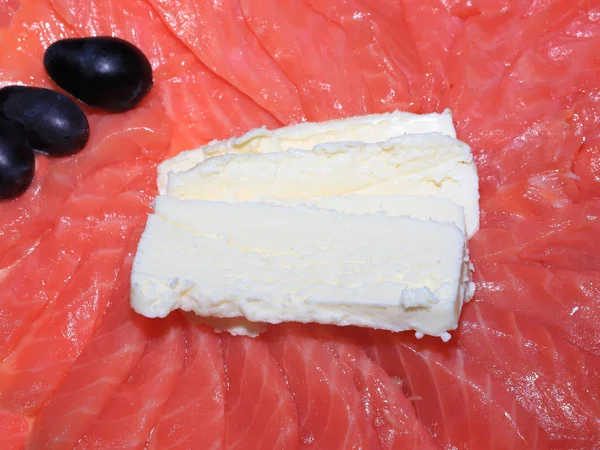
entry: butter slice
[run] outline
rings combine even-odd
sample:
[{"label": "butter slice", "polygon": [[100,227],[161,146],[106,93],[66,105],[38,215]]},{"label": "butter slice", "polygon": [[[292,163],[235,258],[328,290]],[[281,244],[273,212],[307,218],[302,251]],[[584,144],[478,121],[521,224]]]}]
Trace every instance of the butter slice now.
[{"label": "butter slice", "polygon": [[454,138],[456,134],[450,110],[446,109],[443,113],[417,114],[396,111],[391,113],[374,114],[316,123],[305,123],[284,127],[274,130],[263,128],[254,129],[239,137],[218,141],[214,141],[200,148],[183,152],[159,165],[157,182],[160,194],[166,194],[168,173],[172,172],[176,173],[188,170],[208,157],[228,153],[244,154],[249,153],[268,153],[282,151],[293,148],[308,150],[319,144],[342,141],[357,141],[369,143],[384,141],[394,137],[406,134],[438,132]]},{"label": "butter slice", "polygon": [[451,223],[465,233],[465,222],[463,208],[446,198],[441,197],[409,195],[383,196],[353,195],[346,195],[306,199],[288,199],[262,198],[261,202],[284,206],[296,206],[301,205],[310,206],[342,212],[348,214],[375,214],[399,217],[403,216],[426,221],[430,220]]},{"label": "butter slice", "polygon": [[[426,221],[430,220],[454,224],[464,233],[465,227],[463,209],[446,198],[429,196],[366,196],[346,195],[321,198],[307,199],[283,199],[263,198],[262,202],[285,206],[295,206],[302,205],[334,210],[349,214],[375,214],[391,216],[404,216]],[[265,331],[266,327],[263,323],[252,322],[240,317],[230,318],[201,317],[194,314],[189,314],[188,318],[193,321],[199,321],[207,324],[219,332],[225,331],[234,335],[256,336]],[[182,221],[186,218],[172,209],[180,203],[170,203],[166,204],[159,198],[159,208],[164,212],[165,208],[171,212],[166,215],[173,215]],[[463,271],[463,283],[469,283],[471,274],[468,266],[464,264]],[[463,301],[469,301],[472,296],[471,292]]]},{"label": "butter slice", "polygon": [[400,136],[381,143],[341,142],[322,144],[311,150],[291,150],[265,154],[229,154],[210,158],[184,172],[168,174],[167,195],[182,199],[191,199],[262,202],[264,198],[283,199],[309,199],[351,194],[358,196],[403,195],[432,196],[446,198],[464,208],[467,237],[473,236],[479,225],[479,207],[478,176],[469,146],[462,142],[439,133],[430,133]]},{"label": "butter slice", "polygon": [[303,206],[286,207],[259,203],[230,203],[209,201],[184,201],[167,197],[157,197],[155,214],[150,216],[138,248],[132,272],[132,306],[139,313],[149,317],[163,317],[175,309],[194,311],[197,315],[227,318],[244,317],[253,322],[277,323],[291,321],[363,326],[398,331],[411,329],[424,334],[443,336],[456,327],[462,305],[469,295],[468,266],[465,235],[453,224],[379,215],[355,215]]}]

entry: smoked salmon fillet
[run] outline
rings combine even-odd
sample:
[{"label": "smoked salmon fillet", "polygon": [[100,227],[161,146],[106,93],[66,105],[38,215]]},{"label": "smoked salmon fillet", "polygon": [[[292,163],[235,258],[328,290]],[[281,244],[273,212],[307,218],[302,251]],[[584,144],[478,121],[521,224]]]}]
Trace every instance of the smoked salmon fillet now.
[{"label": "smoked salmon fillet", "polygon": [[[0,2],[0,86],[20,84],[55,88],[42,66],[44,49],[60,38],[108,34],[130,40],[146,54],[154,71],[154,89],[136,109],[112,116],[82,105],[90,121],[90,141],[81,153],[61,160],[37,155],[34,183],[22,197],[0,203],[0,449],[142,449],[219,450],[240,449],[574,449],[600,449],[600,7],[596,0],[455,0],[289,0],[274,2],[249,0],[6,0]],[[257,338],[220,334],[176,311],[165,319],[146,319],[129,308],[129,279],[133,256],[156,192],[156,165],[179,152],[263,126],[272,129],[295,123],[401,110],[419,113],[439,112],[451,108],[459,139],[471,145],[480,178],[481,228],[469,242],[477,291],[448,342],[401,333],[297,324],[273,325]]]}]

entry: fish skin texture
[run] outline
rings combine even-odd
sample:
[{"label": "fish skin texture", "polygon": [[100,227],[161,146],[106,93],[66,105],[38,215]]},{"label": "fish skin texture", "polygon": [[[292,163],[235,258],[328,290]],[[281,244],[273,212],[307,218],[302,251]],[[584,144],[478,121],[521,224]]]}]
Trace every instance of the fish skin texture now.
[{"label": "fish skin texture", "polygon": [[174,315],[159,325],[152,326],[149,338],[140,361],[112,396],[99,415],[90,423],[85,432],[74,448],[79,449],[110,448],[135,449],[144,445],[149,438],[154,425],[160,416],[183,370],[185,355],[184,323],[180,315]]},{"label": "fish skin texture", "polygon": [[387,333],[371,332],[369,336],[361,336],[360,342],[370,341],[367,347],[367,354],[383,367],[391,377],[395,377],[414,406],[417,416],[441,447],[476,448],[521,449],[547,448],[549,438],[546,432],[537,424],[534,416],[519,405],[515,398],[494,380],[486,370],[476,363],[451,340],[446,346],[438,340],[426,338],[419,340],[407,335],[391,335]]},{"label": "fish skin texture", "polygon": [[186,344],[186,353],[183,371],[150,437],[147,448],[160,450],[193,448],[218,450],[224,448],[225,432],[225,375],[223,354],[217,334],[211,329],[205,326],[189,326],[185,328]]},{"label": "fish skin texture", "polygon": [[264,341],[246,337],[223,336],[223,350],[228,389],[226,394],[225,413],[224,449],[252,449],[295,448],[299,438],[299,424],[297,409],[285,378],[276,361],[269,353],[269,348]]},{"label": "fish skin texture", "polygon": [[270,350],[286,379],[295,401],[297,410],[300,444],[300,448],[310,448],[314,445],[318,448],[343,449],[352,448],[376,448],[378,441],[376,434],[360,407],[361,397],[352,375],[336,360],[333,350],[324,344],[313,329],[294,324],[285,324],[271,330],[272,334],[266,337],[269,343]]}]

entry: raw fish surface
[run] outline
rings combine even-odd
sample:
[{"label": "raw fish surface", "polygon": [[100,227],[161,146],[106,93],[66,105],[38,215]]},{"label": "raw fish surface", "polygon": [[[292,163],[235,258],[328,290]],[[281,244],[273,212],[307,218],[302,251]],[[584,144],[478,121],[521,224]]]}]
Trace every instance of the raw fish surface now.
[{"label": "raw fish surface", "polygon": [[[0,86],[19,84],[53,87],[42,65],[43,49],[59,38],[109,34],[130,40],[144,51],[154,68],[155,88],[136,110],[112,116],[85,107],[92,133],[86,149],[72,157],[57,160],[38,155],[35,181],[21,198],[0,204],[0,447],[4,449],[382,449],[597,449],[600,441],[600,41],[600,7],[596,0],[369,0],[289,0],[274,2],[241,0],[3,0],[0,5]],[[439,111],[452,109],[459,138],[472,146],[481,180],[481,229],[470,242],[477,292],[450,341],[358,329],[289,324],[273,326],[256,339],[219,334],[176,313],[163,320],[149,320],[131,312],[128,285],[132,258],[154,196],[157,163],[179,152],[264,125],[271,128],[303,121],[317,121],[397,109],[420,113]]]}]

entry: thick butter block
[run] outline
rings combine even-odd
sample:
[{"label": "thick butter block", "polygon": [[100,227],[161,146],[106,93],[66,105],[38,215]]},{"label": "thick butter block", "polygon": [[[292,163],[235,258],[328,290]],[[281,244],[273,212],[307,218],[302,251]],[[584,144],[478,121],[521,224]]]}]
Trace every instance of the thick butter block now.
[{"label": "thick butter block", "polygon": [[[349,214],[376,214],[392,216],[404,216],[422,220],[430,220],[451,223],[457,226],[464,234],[465,227],[463,209],[446,198],[429,196],[358,196],[350,195],[310,199],[283,199],[263,198],[263,202],[279,205],[288,206],[306,205],[343,212]],[[201,318],[193,314],[189,314],[190,320],[199,320],[209,325],[218,331],[226,331],[231,334],[240,335],[256,336],[265,330],[264,324],[248,321],[243,318],[233,318],[229,319],[217,318]],[[464,279],[468,281],[471,272],[467,272]],[[164,209],[164,205],[159,198],[160,207]],[[470,296],[465,301],[469,300]]]},{"label": "thick butter block", "polygon": [[447,109],[442,114],[434,113],[421,115],[396,111],[392,113],[375,114],[317,123],[304,123],[271,130],[264,128],[254,129],[239,137],[226,140],[214,141],[200,148],[184,152],[162,163],[158,169],[158,185],[160,194],[166,194],[168,173],[173,172],[177,173],[188,170],[208,157],[228,153],[268,153],[281,151],[293,148],[308,150],[319,144],[330,142],[346,141],[375,142],[385,141],[391,138],[405,134],[438,132],[453,137],[457,136],[453,125],[451,112]]},{"label": "thick butter block", "polygon": [[231,203],[206,201],[183,201],[167,197],[157,197],[155,214],[150,216],[135,257],[132,278],[132,305],[137,312],[149,317],[163,317],[178,308],[203,316],[222,317],[244,317],[253,322],[277,323],[287,321],[363,326],[399,331],[411,329],[424,334],[443,336],[456,327],[462,305],[469,295],[469,272],[464,234],[453,224],[381,215],[357,215],[303,206],[288,207],[257,203]]},{"label": "thick butter block", "polygon": [[318,145],[312,150],[293,150],[263,154],[230,154],[212,157],[184,172],[171,172],[168,177],[167,194],[176,198],[235,201],[261,201],[266,198],[283,199],[309,199],[352,194],[357,196],[406,195],[445,197],[464,209],[467,235],[472,236],[479,227],[479,207],[478,176],[469,146],[462,142],[439,133],[404,135],[384,142],[369,144],[357,142],[337,142]]}]

